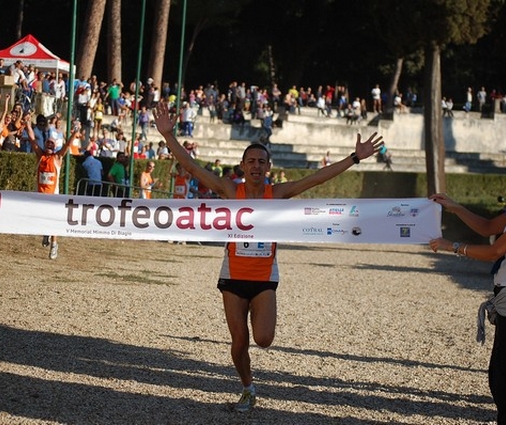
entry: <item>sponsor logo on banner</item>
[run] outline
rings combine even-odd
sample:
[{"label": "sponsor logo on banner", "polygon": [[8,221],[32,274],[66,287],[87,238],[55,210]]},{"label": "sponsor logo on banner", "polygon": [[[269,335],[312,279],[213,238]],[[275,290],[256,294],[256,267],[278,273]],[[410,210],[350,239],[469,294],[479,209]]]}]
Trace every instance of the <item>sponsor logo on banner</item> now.
[{"label": "sponsor logo on banner", "polygon": [[413,218],[414,217],[418,216],[419,212],[419,209],[417,208],[413,208],[410,210],[410,214]]},{"label": "sponsor logo on banner", "polygon": [[344,208],[340,207],[341,208],[330,208],[329,211],[329,215],[342,215],[344,212]]},{"label": "sponsor logo on banner", "polygon": [[353,205],[350,210],[349,216],[352,217],[359,217],[360,214],[359,213],[358,207],[355,205]]},{"label": "sponsor logo on banner", "polygon": [[354,236],[358,236],[361,235],[362,231],[360,227],[356,226],[358,227],[353,227],[352,232],[352,233]]},{"label": "sponsor logo on banner", "polygon": [[400,237],[403,238],[407,238],[411,237],[411,229],[410,227],[402,226],[400,228]]},{"label": "sponsor logo on banner", "polygon": [[327,231],[326,233],[328,236],[337,235],[344,235],[348,233],[348,231],[343,229],[330,227],[326,229],[328,230]]},{"label": "sponsor logo on banner", "polygon": [[325,209],[321,209],[317,207],[305,207],[304,210],[304,215],[315,215],[326,214],[326,210]]},{"label": "sponsor logo on banner", "polygon": [[401,217],[405,216],[405,214],[402,210],[400,206],[395,206],[388,212],[387,216],[390,217]]},{"label": "sponsor logo on banner", "polygon": [[324,228],[316,227],[307,227],[302,229],[302,233],[305,235],[322,235],[324,234],[323,229]]}]

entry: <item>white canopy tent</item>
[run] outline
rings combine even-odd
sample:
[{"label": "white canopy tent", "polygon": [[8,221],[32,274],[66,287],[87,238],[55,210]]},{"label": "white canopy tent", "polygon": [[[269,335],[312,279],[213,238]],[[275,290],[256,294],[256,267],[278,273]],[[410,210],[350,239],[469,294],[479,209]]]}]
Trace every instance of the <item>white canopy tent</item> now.
[{"label": "white canopy tent", "polygon": [[9,66],[17,60],[21,60],[25,65],[32,64],[41,71],[69,72],[70,68],[70,63],[58,57],[43,45],[33,36],[29,34],[12,45],[0,51],[0,58],[5,59],[5,65]]}]

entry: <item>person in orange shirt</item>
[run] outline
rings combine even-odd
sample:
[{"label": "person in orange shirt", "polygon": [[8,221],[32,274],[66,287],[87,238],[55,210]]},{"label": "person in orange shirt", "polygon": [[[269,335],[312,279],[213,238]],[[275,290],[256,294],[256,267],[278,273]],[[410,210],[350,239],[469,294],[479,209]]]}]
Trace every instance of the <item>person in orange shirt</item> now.
[{"label": "person in orange shirt", "polygon": [[80,129],[81,131],[81,123],[78,121],[74,121],[73,126],[73,131],[77,136],[72,139],[69,146],[70,154],[74,156],[77,156],[82,155],[81,136]]},{"label": "person in orange shirt", "polygon": [[173,175],[174,179],[174,190],[173,199],[184,199],[188,198],[189,188],[190,184],[190,174],[186,172],[186,171],[179,162],[175,164],[176,171]]},{"label": "person in orange shirt", "polygon": [[[225,253],[217,288],[222,292],[225,314],[232,340],[231,353],[234,365],[243,385],[243,390],[239,401],[233,409],[238,412],[248,412],[256,403],[256,390],[252,380],[251,361],[249,353],[250,333],[247,319],[250,314],[253,338],[257,345],[264,348],[270,347],[274,339],[276,323],[276,291],[279,280],[277,261],[277,243],[251,242],[231,242],[226,244]],[[160,102],[154,111],[155,120],[157,128],[167,142],[168,147],[183,167],[222,199],[287,199],[298,195],[337,176],[361,161],[375,154],[383,144],[382,138],[373,133],[364,143],[358,133],[354,153],[301,179],[272,185],[265,183],[265,174],[271,169],[270,152],[265,145],[258,143],[249,145],[244,151],[240,166],[244,172],[244,182],[236,183],[232,179],[219,177],[211,170],[207,170],[191,157],[175,137],[173,131],[178,119],[170,112],[169,107],[165,102]]]},{"label": "person in orange shirt", "polygon": [[155,163],[153,161],[149,161],[146,166],[146,169],[141,173],[140,180],[140,185],[141,189],[140,194],[140,198],[145,199],[152,199],[152,189],[158,185],[158,178],[153,178],[152,173],[155,167]]},{"label": "person in orange shirt", "polygon": [[[59,194],[59,179],[63,158],[69,149],[74,140],[79,139],[80,133],[76,126],[73,133],[65,143],[60,150],[56,151],[56,143],[54,139],[50,138],[45,140],[44,150],[41,148],[36,141],[29,114],[24,120],[29,140],[36,155],[38,159],[37,172],[37,188],[39,193],[52,194]],[[58,255],[58,245],[56,236],[44,236],[42,243],[43,247],[50,246],[49,259],[56,259]]]}]

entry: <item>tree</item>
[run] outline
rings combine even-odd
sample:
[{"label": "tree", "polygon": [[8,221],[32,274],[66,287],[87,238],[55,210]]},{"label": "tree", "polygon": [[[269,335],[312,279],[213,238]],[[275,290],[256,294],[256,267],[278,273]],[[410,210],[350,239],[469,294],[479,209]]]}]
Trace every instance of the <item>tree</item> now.
[{"label": "tree", "polygon": [[147,75],[153,78],[155,86],[161,89],[164,67],[168,28],[169,16],[171,4],[171,0],[158,0],[156,3],[156,8],[155,21],[152,30],[152,39],[149,62],[148,63],[148,73]]},{"label": "tree", "polygon": [[388,52],[384,57],[390,64],[382,67],[388,72],[391,77],[389,86],[387,90],[387,99],[383,111],[389,113],[393,112],[393,101],[395,93],[398,89],[400,79],[403,67],[407,57],[411,64],[410,69],[420,69],[422,64],[417,61],[420,56],[413,53],[421,49],[419,34],[413,30],[417,25],[420,18],[419,7],[419,0],[412,0],[408,2],[401,0],[384,0],[380,2],[373,0],[367,0],[365,7],[370,17],[370,21],[373,25],[375,34],[383,43],[381,50]]},{"label": "tree", "polygon": [[15,32],[16,40],[18,40],[22,38],[22,32],[24,17],[25,1],[23,0],[19,0],[18,3],[18,12],[16,22],[16,27]]},{"label": "tree", "polygon": [[82,35],[80,39],[78,50],[76,57],[76,67],[78,76],[90,77],[92,72],[100,36],[101,27],[105,11],[106,0],[90,0],[84,21]]},{"label": "tree", "polygon": [[446,191],[446,182],[444,168],[445,150],[442,126],[441,91],[441,73],[440,58],[441,52],[448,43],[461,44],[475,44],[489,29],[489,18],[488,13],[492,0],[425,0],[422,9],[423,22],[430,22],[431,28],[422,39],[425,46],[426,66],[424,90],[424,122],[428,194]]},{"label": "tree", "polygon": [[121,0],[109,0],[108,15],[108,35],[107,39],[108,45],[108,75],[109,81],[113,81],[115,78],[118,82],[122,82],[122,53],[121,14]]},{"label": "tree", "polygon": [[253,0],[192,0],[192,7],[187,9],[187,26],[191,31],[189,41],[184,49],[184,54],[182,74],[183,75],[182,86],[184,88],[184,77],[197,40],[203,31],[211,27],[224,27],[228,26],[233,22],[237,22],[238,13],[243,9],[244,5],[249,3]]}]

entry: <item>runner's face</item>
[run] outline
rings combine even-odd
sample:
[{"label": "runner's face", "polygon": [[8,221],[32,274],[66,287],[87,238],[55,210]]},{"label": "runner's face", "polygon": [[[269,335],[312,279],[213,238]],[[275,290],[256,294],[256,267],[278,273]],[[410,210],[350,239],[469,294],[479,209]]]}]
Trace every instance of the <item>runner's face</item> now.
[{"label": "runner's face", "polygon": [[265,177],[266,172],[270,170],[271,165],[268,159],[267,152],[261,149],[251,149],[247,152],[243,161],[241,161],[241,167],[245,174],[245,179],[254,182],[263,182]]},{"label": "runner's face", "polygon": [[47,152],[54,152],[55,148],[55,142],[53,140],[49,139],[45,142],[46,153]]}]

